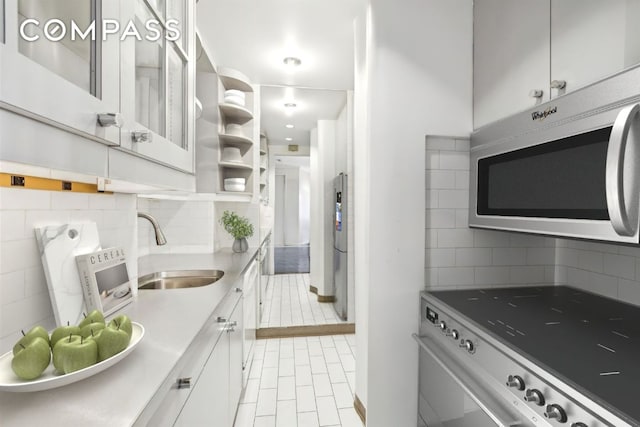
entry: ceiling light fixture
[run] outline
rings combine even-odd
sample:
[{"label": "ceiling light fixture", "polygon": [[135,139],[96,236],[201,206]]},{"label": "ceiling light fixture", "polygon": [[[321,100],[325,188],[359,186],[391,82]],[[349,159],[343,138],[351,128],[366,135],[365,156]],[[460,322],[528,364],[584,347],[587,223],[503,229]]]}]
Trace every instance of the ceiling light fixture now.
[{"label": "ceiling light fixture", "polygon": [[288,124],[284,126],[289,129],[295,128],[294,127],[294,125],[292,124]]},{"label": "ceiling light fixture", "polygon": [[301,65],[301,61],[299,58],[295,57],[285,57],[283,61],[286,66],[292,68],[293,68],[297,67]]},{"label": "ceiling light fixture", "polygon": [[286,141],[293,141],[293,138],[289,137],[285,138]]},{"label": "ceiling light fixture", "polygon": [[290,102],[288,102],[284,104],[284,107],[287,108],[295,108],[297,107],[296,103]]}]

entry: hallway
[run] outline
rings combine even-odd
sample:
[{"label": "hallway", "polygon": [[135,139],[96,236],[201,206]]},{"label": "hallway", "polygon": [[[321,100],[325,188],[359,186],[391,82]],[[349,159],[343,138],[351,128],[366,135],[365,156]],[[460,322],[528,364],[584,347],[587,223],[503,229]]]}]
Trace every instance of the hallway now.
[{"label": "hallway", "polygon": [[318,303],[317,295],[309,291],[310,285],[310,279],[309,274],[280,274],[270,276],[266,295],[264,311],[260,328],[317,325],[344,323],[337,315],[331,303]]},{"label": "hallway", "polygon": [[345,335],[321,336],[258,340],[247,387],[238,410],[235,427],[315,427],[324,426],[359,427],[363,425],[353,407],[355,375],[355,334]]}]

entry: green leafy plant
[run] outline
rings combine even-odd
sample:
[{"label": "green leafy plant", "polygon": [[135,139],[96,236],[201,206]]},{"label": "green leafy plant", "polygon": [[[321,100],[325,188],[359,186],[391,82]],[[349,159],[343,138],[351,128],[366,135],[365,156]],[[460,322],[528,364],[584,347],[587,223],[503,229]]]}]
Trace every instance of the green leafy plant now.
[{"label": "green leafy plant", "polygon": [[234,212],[228,211],[225,210],[220,220],[220,224],[224,227],[225,231],[226,231],[236,239],[240,239],[252,236],[254,232],[253,226],[246,217],[241,217]]}]

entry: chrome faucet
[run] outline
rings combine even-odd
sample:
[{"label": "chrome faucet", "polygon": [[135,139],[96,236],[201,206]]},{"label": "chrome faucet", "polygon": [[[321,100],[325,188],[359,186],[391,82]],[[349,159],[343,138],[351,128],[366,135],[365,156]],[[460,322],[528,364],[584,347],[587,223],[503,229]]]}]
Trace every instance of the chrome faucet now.
[{"label": "chrome faucet", "polygon": [[155,218],[149,214],[140,212],[136,215],[141,218],[144,218],[150,221],[153,227],[155,233],[155,237],[157,245],[165,245],[167,242],[166,238],[163,233],[161,229],[159,224]]}]

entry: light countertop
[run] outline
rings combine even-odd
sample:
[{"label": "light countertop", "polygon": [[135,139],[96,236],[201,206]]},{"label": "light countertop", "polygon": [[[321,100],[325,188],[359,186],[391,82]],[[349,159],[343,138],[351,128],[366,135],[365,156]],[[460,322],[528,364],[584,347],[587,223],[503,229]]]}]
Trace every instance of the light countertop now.
[{"label": "light countertop", "polygon": [[213,254],[184,254],[150,255],[139,259],[139,276],[153,272],[181,269],[219,269],[225,272],[224,276],[215,284],[198,288],[166,290],[140,290],[135,300],[116,314],[125,313],[134,321],[144,325],[145,336],[136,349],[127,357],[112,367],[91,377],[69,385],[41,392],[20,393],[0,392],[0,425],[5,426],[22,426],[37,425],[58,426],[79,425],[102,426],[127,426],[136,422],[159,389],[171,374],[179,360],[201,329],[215,313],[216,307],[236,286],[242,286],[238,279],[259,248],[250,248],[246,253],[236,254],[229,249],[223,249]]}]

